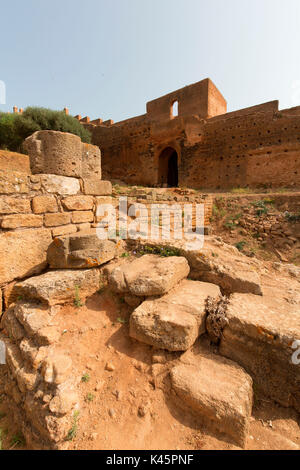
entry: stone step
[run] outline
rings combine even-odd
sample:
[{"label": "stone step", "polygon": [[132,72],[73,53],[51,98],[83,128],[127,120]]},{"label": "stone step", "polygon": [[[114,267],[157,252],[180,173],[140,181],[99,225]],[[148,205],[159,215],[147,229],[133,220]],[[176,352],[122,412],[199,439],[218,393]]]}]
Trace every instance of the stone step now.
[{"label": "stone step", "polygon": [[231,440],[241,447],[245,446],[252,409],[253,394],[251,377],[239,366],[233,362],[219,356],[198,354],[194,356],[189,354],[186,359],[184,354],[181,358],[182,363],[174,367],[171,371],[171,382],[177,404],[188,410],[199,419],[199,423],[214,431],[218,431],[225,434]]},{"label": "stone step", "polygon": [[145,255],[141,257],[117,267],[109,274],[108,281],[112,288],[119,293],[128,293],[137,296],[158,296],[167,293],[183,279],[187,277],[190,269],[187,260],[183,257],[162,257],[155,255]]},{"label": "stone step", "polygon": [[30,278],[22,282],[17,283],[14,287],[14,295],[25,300],[37,300],[50,306],[67,303],[72,303],[76,300],[84,302],[87,297],[93,294],[99,289],[100,281],[100,273],[98,269],[72,270],[64,270],[50,271],[44,274]]},{"label": "stone step", "polygon": [[218,286],[212,284],[196,281],[184,280],[168,294],[158,299],[145,301],[133,312],[130,318],[130,336],[140,341],[154,346],[158,348],[166,349],[172,351],[182,351],[186,350],[193,345],[199,335],[205,333],[206,329],[205,323],[206,317],[206,300],[208,296],[217,297],[221,294]]},{"label": "stone step", "polygon": [[[254,382],[265,395],[287,407],[293,407],[300,412],[300,365],[297,361],[297,349],[300,350],[300,302],[294,298],[294,304],[284,299],[286,294],[272,291],[270,296],[258,297],[251,294],[235,294],[231,297],[226,313],[228,322],[224,329],[220,345],[220,353],[242,365],[253,378]],[[295,341],[299,342],[297,347]]]},{"label": "stone step", "polygon": [[[243,293],[251,293],[262,296],[261,273],[262,264],[257,260],[249,258],[238,251],[238,249],[221,241],[217,237],[205,236],[203,248],[194,250],[190,243],[180,240],[160,241],[159,245],[179,250],[179,255],[186,258],[190,267],[190,278],[196,280],[217,284],[221,288],[224,293],[229,294],[236,292]],[[129,240],[128,244],[130,248],[140,248],[146,245],[151,247],[157,245],[157,242],[151,241]]]}]

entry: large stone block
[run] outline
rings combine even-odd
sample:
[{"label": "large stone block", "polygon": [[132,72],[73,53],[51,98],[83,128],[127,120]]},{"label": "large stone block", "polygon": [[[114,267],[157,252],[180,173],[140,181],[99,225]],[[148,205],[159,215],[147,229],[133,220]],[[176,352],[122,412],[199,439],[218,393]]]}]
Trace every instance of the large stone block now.
[{"label": "large stone block", "polygon": [[92,211],[74,211],[72,214],[72,222],[75,223],[80,223],[93,222],[94,220],[94,215]]},{"label": "large stone block", "polygon": [[55,239],[49,247],[47,255],[48,262],[51,268],[66,269],[74,269],[89,268],[102,265],[115,257],[116,253],[116,245],[114,242],[107,240],[100,240],[94,232],[84,232]]},{"label": "large stone block", "polygon": [[18,278],[24,278],[24,277],[39,273],[47,266],[46,255],[47,250],[52,240],[51,231],[46,229],[35,229],[31,230],[25,230],[14,232],[8,232],[0,234],[0,250],[1,254],[0,261],[0,286]]},{"label": "large stone block", "polygon": [[43,216],[32,214],[14,214],[12,215],[8,215],[3,217],[1,223],[1,227],[7,229],[13,229],[27,227],[25,228],[42,227],[43,225]]},{"label": "large stone block", "polygon": [[58,211],[58,207],[55,196],[37,196],[33,198],[32,203],[33,211],[35,214],[50,213],[54,213]]},{"label": "large stone block", "polygon": [[25,194],[29,192],[29,178],[26,174],[16,171],[0,170],[0,194]]},{"label": "large stone block", "polygon": [[114,269],[109,277],[109,283],[118,293],[128,293],[139,296],[143,296],[162,295],[166,293],[170,290],[183,279],[187,277],[189,273],[189,265],[184,257],[169,257],[165,258],[153,255],[146,255],[131,262],[126,263]]},{"label": "large stone block", "polygon": [[71,224],[67,224],[69,225],[61,226],[57,227],[52,230],[52,234],[54,238],[57,237],[66,235],[70,234],[75,233],[77,232],[77,228],[76,225]]},{"label": "large stone block", "polygon": [[220,353],[242,365],[251,375],[256,385],[263,393],[284,406],[294,408],[300,412],[300,366],[292,360],[295,350],[293,346],[296,341],[300,341],[300,305],[297,301],[293,305],[284,299],[285,293],[281,298],[278,292],[272,292],[272,298],[267,297],[259,297],[249,294],[235,294],[231,297],[227,310],[228,323],[223,332],[220,347]]},{"label": "large stone block", "polygon": [[55,226],[66,225],[70,223],[71,221],[71,214],[66,212],[58,213],[51,213],[45,214],[45,218],[44,222],[46,227],[51,227]]},{"label": "large stone block", "polygon": [[82,158],[81,139],[76,135],[68,133],[46,130],[36,132],[25,140],[24,146],[29,154],[31,170],[33,174],[49,173],[64,176],[69,176],[80,177],[81,175]]},{"label": "large stone block", "polygon": [[206,313],[206,300],[208,296],[217,297],[221,294],[218,287],[212,284],[194,281],[185,280],[175,288],[173,291],[157,300],[143,302],[132,314],[130,320],[130,336],[140,341],[154,346],[158,348],[166,349],[172,351],[181,351],[186,350],[193,345],[197,338],[206,331],[205,325]]},{"label": "large stone block", "polygon": [[82,302],[85,298],[95,293],[99,289],[100,275],[98,269],[88,269],[86,270],[68,270],[50,271],[45,274],[30,278],[15,285],[15,290],[20,297],[27,300],[38,300],[43,303],[51,306],[56,304],[73,303],[76,297],[79,297]]},{"label": "large stone block", "polygon": [[80,191],[80,184],[78,179],[69,177],[53,175],[54,174],[42,174],[41,177],[41,183],[43,188],[46,192],[65,196],[78,194]]},{"label": "large stone block", "polygon": [[67,210],[74,211],[83,211],[92,210],[93,208],[94,201],[92,196],[88,196],[81,195],[77,196],[70,196],[64,199],[63,200],[62,202],[64,206]]},{"label": "large stone block", "polygon": [[35,132],[33,135],[27,138],[24,145],[29,154],[31,169],[33,174],[47,173],[64,176],[77,177],[89,177],[94,176],[101,178],[101,155],[99,147],[90,144],[82,143],[80,137],[73,134],[55,131],[45,130]]},{"label": "large stone block", "polygon": [[245,446],[246,439],[249,427],[249,421],[252,410],[252,401],[253,397],[251,377],[240,367],[234,363],[218,356],[208,357],[198,355],[193,363],[189,364],[181,364],[172,369],[171,374],[172,387],[176,394],[179,405],[190,410],[192,414],[196,415],[204,424],[214,430],[220,431],[228,436],[241,447]]},{"label": "large stone block", "polygon": [[112,193],[112,185],[110,181],[102,181],[101,179],[95,178],[84,178],[83,181],[84,189],[84,193],[88,195],[103,196],[111,195]]},{"label": "large stone block", "polygon": [[82,143],[82,178],[97,178],[101,179],[102,174],[101,171],[101,153],[99,147],[97,146],[85,143]]},{"label": "large stone block", "polygon": [[2,214],[27,213],[31,213],[30,200],[26,199],[11,197],[7,197],[4,196],[0,197],[0,213]]}]

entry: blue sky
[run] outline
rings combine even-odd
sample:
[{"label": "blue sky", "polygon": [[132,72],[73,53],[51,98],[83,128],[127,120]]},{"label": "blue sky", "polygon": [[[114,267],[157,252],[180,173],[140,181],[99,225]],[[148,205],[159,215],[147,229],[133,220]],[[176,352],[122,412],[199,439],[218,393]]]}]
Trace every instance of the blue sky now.
[{"label": "blue sky", "polygon": [[227,100],[229,111],[279,98],[281,108],[300,105],[300,0],[69,0],[0,0],[0,79],[6,83],[6,105],[0,105],[0,110],[11,110],[14,105],[21,107],[33,105],[62,109],[67,106],[72,114],[88,115],[92,118],[112,119],[116,121],[144,113],[146,102],[174,90],[208,77],[212,79]]}]

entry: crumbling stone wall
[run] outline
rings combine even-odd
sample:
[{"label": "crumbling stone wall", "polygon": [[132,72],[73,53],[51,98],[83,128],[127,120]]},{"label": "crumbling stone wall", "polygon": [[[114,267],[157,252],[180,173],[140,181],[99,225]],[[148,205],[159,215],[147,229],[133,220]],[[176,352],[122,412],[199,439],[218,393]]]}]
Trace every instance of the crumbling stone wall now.
[{"label": "crumbling stone wall", "polygon": [[[91,229],[96,226],[96,214],[98,203],[111,203],[112,186],[110,182],[101,180],[101,156],[98,147],[81,143],[80,138],[71,134],[49,131],[41,131],[28,138],[26,144],[30,157],[18,155],[17,164],[18,170],[14,170],[7,152],[0,162],[0,250],[1,254],[0,267],[0,297],[3,308],[7,307],[12,284],[18,279],[22,279],[41,272],[47,267],[46,255],[47,249],[53,238],[60,236]],[[30,160],[32,171],[37,174],[31,174],[27,161]]]}]

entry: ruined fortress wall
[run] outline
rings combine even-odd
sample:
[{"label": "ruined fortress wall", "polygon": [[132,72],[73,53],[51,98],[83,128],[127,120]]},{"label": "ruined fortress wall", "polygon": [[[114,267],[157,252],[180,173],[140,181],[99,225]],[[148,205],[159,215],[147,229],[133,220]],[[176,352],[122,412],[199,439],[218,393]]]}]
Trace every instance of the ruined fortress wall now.
[{"label": "ruined fortress wall", "polygon": [[218,189],[249,186],[254,187],[264,186],[287,187],[300,185],[300,113],[291,114],[269,111],[252,113],[246,115],[235,113],[207,121],[205,125],[199,142],[190,146],[183,142],[180,175],[180,181],[182,185],[198,188]]},{"label": "ruined fortress wall", "polygon": [[276,101],[203,120],[198,116],[179,117],[167,120],[159,119],[151,120],[145,116],[108,127],[100,126],[90,126],[93,137],[93,143],[101,147],[103,175],[105,179],[118,179],[127,183],[154,186],[159,183],[159,159],[162,152],[169,145],[178,153],[179,186],[214,190],[248,186],[253,187],[271,186],[276,187],[291,187],[300,185],[300,108],[278,111],[278,102]]},{"label": "ruined fortress wall", "polygon": [[143,117],[139,119],[129,120],[109,127],[101,126],[86,126],[92,133],[92,141],[94,145],[98,145],[101,149],[102,159],[102,170],[103,178],[113,180],[120,180],[132,184],[152,185],[156,177],[156,170],[154,162],[153,146],[151,139],[151,123]]}]

